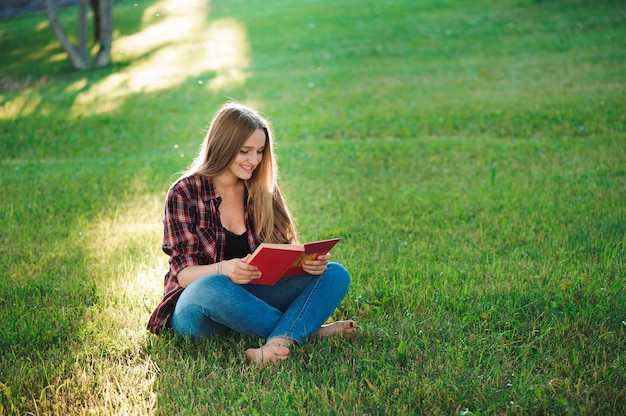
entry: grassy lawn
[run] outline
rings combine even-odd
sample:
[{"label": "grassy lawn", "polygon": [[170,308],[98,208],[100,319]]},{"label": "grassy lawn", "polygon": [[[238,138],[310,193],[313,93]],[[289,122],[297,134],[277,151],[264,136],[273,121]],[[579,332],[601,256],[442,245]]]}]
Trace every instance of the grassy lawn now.
[{"label": "grassy lawn", "polygon": [[[626,4],[616,0],[329,1],[117,1],[114,8],[115,36],[111,67],[80,72],[71,68],[43,13],[0,22],[0,415],[27,414],[545,414],[626,414]],[[244,361],[243,351],[261,340],[239,335],[198,341],[151,336],[144,327],[160,295],[168,258],[160,251],[162,206],[167,188],[194,157],[213,112],[229,98],[254,105],[271,118],[276,132],[282,188],[297,219],[302,240],[343,237],[332,254],[353,273],[350,293],[332,318],[358,320],[360,333],[352,340],[315,340],[295,350],[287,362],[262,370]],[[59,19],[70,34],[76,33],[76,8],[60,10]]]}]

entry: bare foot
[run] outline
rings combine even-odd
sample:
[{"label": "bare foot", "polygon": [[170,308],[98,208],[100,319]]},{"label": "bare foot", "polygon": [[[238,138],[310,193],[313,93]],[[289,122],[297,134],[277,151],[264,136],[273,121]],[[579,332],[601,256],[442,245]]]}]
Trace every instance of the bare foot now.
[{"label": "bare foot", "polygon": [[313,333],[313,337],[322,337],[333,336],[348,337],[352,335],[356,329],[356,323],[350,319],[345,321],[339,321],[331,323],[326,325],[322,325],[317,331]]},{"label": "bare foot", "polygon": [[266,345],[260,348],[251,348],[246,351],[246,356],[248,360],[264,365],[279,360],[285,360],[290,352],[288,348],[283,346],[277,345]]}]

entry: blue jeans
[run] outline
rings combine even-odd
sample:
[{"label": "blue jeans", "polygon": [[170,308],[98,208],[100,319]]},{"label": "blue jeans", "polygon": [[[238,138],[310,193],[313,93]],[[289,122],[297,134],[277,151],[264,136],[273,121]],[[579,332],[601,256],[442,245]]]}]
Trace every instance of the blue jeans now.
[{"label": "blue jeans", "polygon": [[240,285],[231,282],[229,278],[223,275],[209,275],[192,282],[182,293],[177,302],[170,324],[176,333],[195,337],[210,336],[223,333],[230,329],[249,335],[262,337],[268,340],[275,337],[286,337],[300,343],[319,328],[328,319],[347,293],[351,277],[341,264],[331,262],[321,276],[305,275],[281,279],[273,286],[267,286],[250,284]]}]

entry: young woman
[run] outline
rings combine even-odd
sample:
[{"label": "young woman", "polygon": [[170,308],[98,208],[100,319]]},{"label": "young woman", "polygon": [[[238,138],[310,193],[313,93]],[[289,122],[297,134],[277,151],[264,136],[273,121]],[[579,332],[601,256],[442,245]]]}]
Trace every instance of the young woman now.
[{"label": "young woman", "polygon": [[235,103],[230,103],[221,107],[212,121],[199,153],[190,169],[169,189],[165,204],[163,250],[169,257],[169,270],[165,277],[163,298],[150,317],[148,328],[157,335],[167,326],[180,335],[197,337],[210,336],[232,330],[266,339],[261,348],[251,348],[246,351],[246,359],[263,364],[287,358],[290,346],[301,343],[311,336],[351,335],[356,326],[352,319],[323,325],[346,295],[350,279],[348,272],[340,264],[329,262],[331,255],[321,256],[304,264],[305,275],[283,279],[273,286],[254,285],[254,280],[261,276],[259,270],[245,261],[260,243],[296,243],[297,239],[294,222],[277,185],[278,170],[273,149],[273,136],[269,123],[251,108]]}]

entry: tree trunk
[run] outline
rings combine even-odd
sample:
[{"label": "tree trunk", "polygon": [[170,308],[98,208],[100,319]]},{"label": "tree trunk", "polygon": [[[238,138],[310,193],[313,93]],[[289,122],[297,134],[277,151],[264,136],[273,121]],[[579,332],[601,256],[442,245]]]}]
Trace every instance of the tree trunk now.
[{"label": "tree trunk", "polygon": [[46,0],[48,19],[51,26],[57,38],[60,42],[63,48],[67,53],[71,62],[75,68],[84,69],[88,67],[88,63],[86,57],[84,58],[74,46],[70,42],[64,32],[57,19],[55,6],[54,4],[54,0]]},{"label": "tree trunk", "polygon": [[113,23],[112,8],[113,0],[79,0],[78,48],[71,44],[63,30],[57,19],[56,10],[53,0],[46,0],[49,23],[65,51],[66,51],[73,66],[78,69],[86,69],[90,64],[89,59],[87,25],[87,13],[88,3],[94,10],[95,40],[100,46],[92,64],[99,67],[109,64],[111,55]]},{"label": "tree trunk", "polygon": [[90,0],[90,4],[94,14],[93,16],[94,26],[94,41],[99,44],[100,41],[100,30],[101,25],[100,8],[100,4],[99,0]]},{"label": "tree trunk", "polygon": [[112,6],[113,0],[97,0],[100,4],[99,36],[100,48],[94,60],[95,65],[99,67],[107,65],[110,61],[110,59],[112,44],[113,19]]},{"label": "tree trunk", "polygon": [[86,62],[88,61],[88,51],[87,46],[88,42],[87,35],[87,0],[79,0],[79,4],[78,37],[78,52],[82,59]]}]

